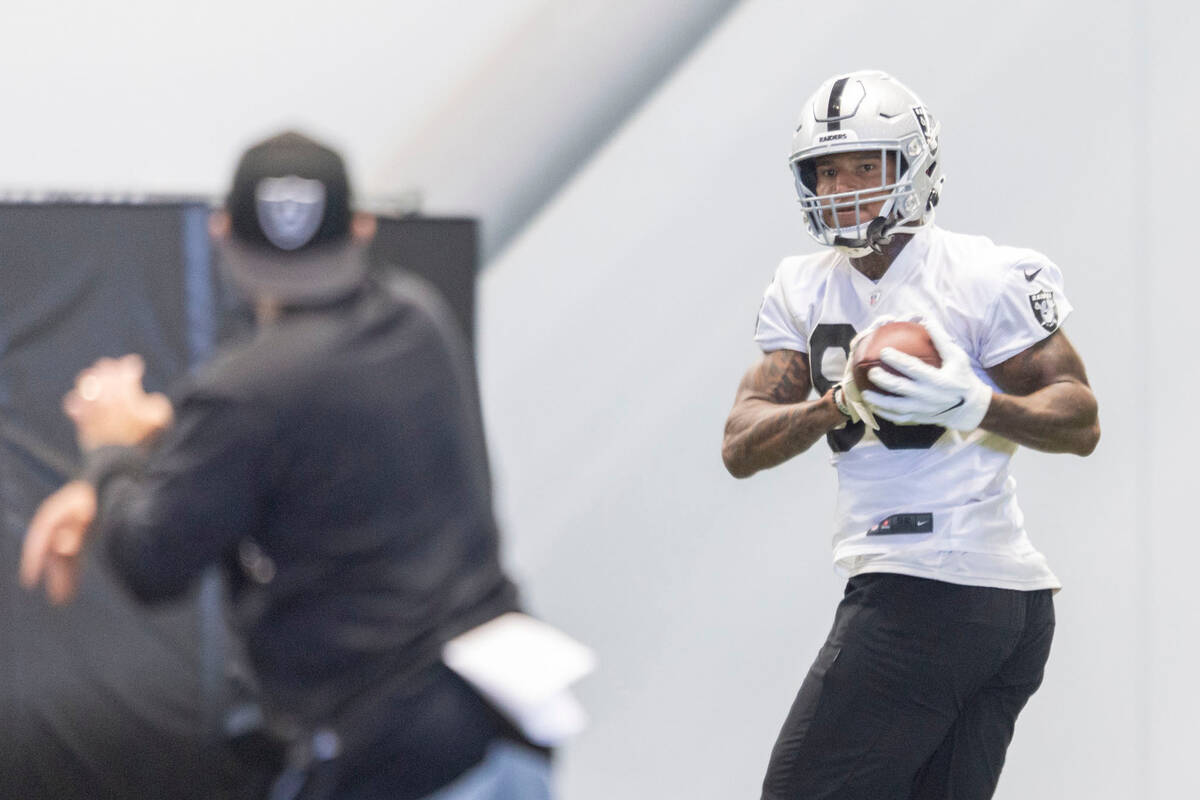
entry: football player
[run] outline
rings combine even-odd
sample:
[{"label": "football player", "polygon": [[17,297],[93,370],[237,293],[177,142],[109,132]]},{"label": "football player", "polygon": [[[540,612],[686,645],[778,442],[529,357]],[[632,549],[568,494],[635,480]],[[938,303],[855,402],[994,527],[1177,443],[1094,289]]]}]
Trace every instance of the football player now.
[{"label": "football player", "polygon": [[[951,233],[932,224],[943,184],[940,123],[913,92],[884,72],[864,71],[832,77],[804,104],[789,161],[807,230],[826,249],[814,255],[784,258],[764,296],[754,337],[765,355],[743,377],[725,427],[723,459],[732,475],[743,478],[786,461],[826,437],[839,476],[833,562],[849,579],[831,631],[800,689],[770,757],[762,795],[765,800],[812,798],[989,798],[994,791],[1018,713],[1040,684],[1054,629],[1052,594],[1061,585],[1026,533],[1009,464],[1017,446],[1088,456],[1099,440],[1097,405],[1080,358],[1060,327],[1071,310],[1058,266],[1036,251],[996,245],[986,238]],[[855,338],[894,317],[923,323],[943,361],[938,368],[885,347],[882,360],[899,374],[875,367],[868,376],[885,393],[856,388],[848,361]]]}]

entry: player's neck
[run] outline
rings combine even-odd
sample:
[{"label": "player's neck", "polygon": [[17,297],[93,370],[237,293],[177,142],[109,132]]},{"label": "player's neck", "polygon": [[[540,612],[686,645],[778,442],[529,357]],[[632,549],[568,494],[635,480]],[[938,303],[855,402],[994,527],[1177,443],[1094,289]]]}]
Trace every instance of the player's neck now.
[{"label": "player's neck", "polygon": [[871,253],[860,258],[850,258],[852,266],[870,280],[877,281],[881,279],[895,259],[912,238],[912,234],[895,234],[881,253]]}]

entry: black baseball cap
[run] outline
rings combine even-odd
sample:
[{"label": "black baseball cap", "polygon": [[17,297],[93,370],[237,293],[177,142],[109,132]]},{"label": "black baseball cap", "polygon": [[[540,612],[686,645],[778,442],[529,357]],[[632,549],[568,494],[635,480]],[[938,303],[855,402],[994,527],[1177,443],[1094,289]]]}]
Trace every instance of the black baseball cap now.
[{"label": "black baseball cap", "polygon": [[231,237],[218,245],[232,280],[253,296],[268,295],[286,304],[329,300],[350,293],[362,283],[367,271],[364,248],[351,238],[351,191],[344,163],[339,153],[299,133],[289,130],[252,146],[240,158],[226,202],[231,224]]}]

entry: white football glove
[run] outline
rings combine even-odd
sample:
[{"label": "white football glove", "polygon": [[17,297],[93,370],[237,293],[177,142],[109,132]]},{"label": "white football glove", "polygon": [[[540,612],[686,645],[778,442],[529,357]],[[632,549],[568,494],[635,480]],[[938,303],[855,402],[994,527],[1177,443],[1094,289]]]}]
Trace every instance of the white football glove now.
[{"label": "white football glove", "polygon": [[850,361],[848,359],[840,382],[834,386],[834,400],[841,412],[850,418],[851,422],[864,422],[874,430],[878,430],[879,426],[870,408],[866,403],[855,383]]},{"label": "white football glove", "polygon": [[892,315],[881,315],[872,321],[870,325],[854,337],[849,344],[847,361],[841,380],[834,386],[834,400],[840,411],[847,416],[855,423],[862,421],[877,431],[879,426],[869,406],[864,400],[856,384],[851,367],[854,352],[860,342],[884,324],[900,319]]},{"label": "white football glove", "polygon": [[920,323],[928,330],[933,343],[942,359],[942,367],[935,368],[914,357],[891,348],[884,348],[880,354],[881,361],[904,374],[895,375],[879,367],[872,368],[868,374],[872,383],[895,396],[869,390],[862,392],[862,399],[882,417],[898,424],[932,424],[968,433],[978,427],[990,405],[993,392],[973,371],[967,353],[954,342],[946,331],[935,320],[921,319]]}]

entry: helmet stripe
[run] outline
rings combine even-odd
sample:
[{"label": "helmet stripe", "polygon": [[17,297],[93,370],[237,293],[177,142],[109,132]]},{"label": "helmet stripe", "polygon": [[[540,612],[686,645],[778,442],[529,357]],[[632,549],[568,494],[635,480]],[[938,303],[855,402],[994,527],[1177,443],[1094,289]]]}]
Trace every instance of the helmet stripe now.
[{"label": "helmet stripe", "polygon": [[828,121],[827,124],[827,131],[833,131],[840,130],[841,103],[844,88],[850,77],[842,77],[835,81],[831,90],[829,98],[826,117]]}]

